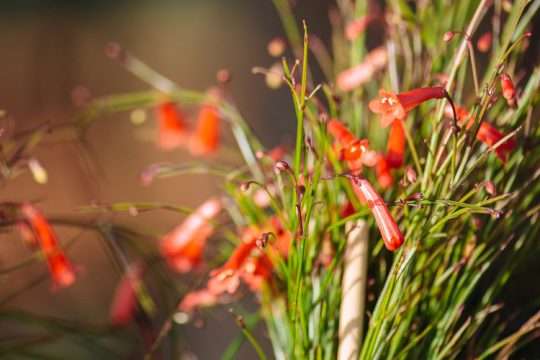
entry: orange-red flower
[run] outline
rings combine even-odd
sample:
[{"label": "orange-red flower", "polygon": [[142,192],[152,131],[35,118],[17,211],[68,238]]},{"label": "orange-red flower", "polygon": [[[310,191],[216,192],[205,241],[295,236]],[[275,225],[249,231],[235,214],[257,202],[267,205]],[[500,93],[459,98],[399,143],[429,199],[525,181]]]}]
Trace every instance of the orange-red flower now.
[{"label": "orange-red flower", "polygon": [[485,32],[485,33],[481,35],[477,42],[477,47],[479,51],[484,53],[488,52],[492,45],[492,34],[489,32]]},{"label": "orange-red flower", "polygon": [[76,272],[63,251],[56,235],[53,231],[47,220],[43,215],[39,209],[30,203],[23,203],[21,206],[21,212],[32,227],[45,258],[48,268],[50,272],[53,284],[53,289],[58,289],[70,286],[76,280]]},{"label": "orange-red flower", "polygon": [[190,152],[195,155],[203,155],[211,153],[217,149],[219,142],[219,137],[220,119],[218,111],[216,107],[211,105],[202,105],[200,108],[195,131],[190,140],[189,147]]},{"label": "orange-red flower", "polygon": [[361,195],[360,201],[366,202],[370,208],[379,228],[385,246],[388,250],[393,251],[397,250],[404,242],[404,237],[394,219],[380,195],[366,179],[360,176],[352,181],[355,192]]},{"label": "orange-red flower", "polygon": [[[484,143],[488,146],[492,146],[504,138],[506,135],[498,130],[487,122],[482,121],[476,134],[476,138]],[[509,152],[516,148],[516,143],[514,139],[510,138],[502,144],[494,151],[496,155],[502,162],[506,162]],[[466,109],[456,106],[456,113],[460,124],[465,125],[466,120],[470,116],[470,120],[466,124],[466,129],[470,129],[474,123],[475,119],[475,116],[470,114]],[[445,115],[448,117],[453,117],[451,108],[448,105],[445,109]]]},{"label": "orange-red flower", "polygon": [[170,267],[180,272],[188,272],[195,268],[201,261],[202,252],[208,238],[213,233],[213,227],[210,221],[221,211],[222,203],[219,198],[211,198],[201,205],[190,215],[174,230],[163,238],[160,245],[162,254],[167,260]]},{"label": "orange-red flower", "polygon": [[377,180],[379,185],[382,189],[386,189],[390,188],[393,182],[393,177],[390,171],[390,168],[387,157],[381,154],[377,162],[376,169]]},{"label": "orange-red flower", "polygon": [[[266,229],[258,226],[250,226],[245,229],[242,234],[240,243],[233,252],[226,263],[221,267],[211,272],[207,287],[210,292],[214,294],[220,294],[225,292],[234,293],[240,284],[240,278],[244,281],[252,291],[257,291],[265,281],[271,277],[275,266],[275,261],[287,256],[292,236],[290,232],[284,230],[277,216],[273,216],[269,221]],[[270,245],[261,242],[261,238],[265,233],[266,230],[272,230],[275,237],[275,242]]]},{"label": "orange-red flower", "polygon": [[363,33],[367,27],[377,16],[372,14],[367,14],[360,17],[349,23],[345,29],[345,35],[347,39],[351,41],[355,39]]},{"label": "orange-red flower", "polygon": [[379,47],[369,52],[361,64],[357,65],[338,74],[336,82],[338,88],[343,91],[349,91],[359,87],[360,86],[371,79],[376,71],[384,67],[387,62],[387,52],[385,47]]},{"label": "orange-red flower", "polygon": [[255,247],[256,238],[263,232],[257,227],[251,226],[246,229],[242,235],[240,244],[237,247],[233,252],[226,263],[221,267],[212,271],[207,286],[209,291],[215,294],[220,294],[226,292],[231,294],[235,292],[240,284],[240,271],[243,264]]},{"label": "orange-red flower", "polygon": [[183,312],[188,313],[192,312],[196,308],[205,307],[209,307],[214,305],[218,302],[219,298],[217,295],[211,292],[207,289],[201,289],[192,291],[186,294],[179,305],[179,310]]},{"label": "orange-red flower", "polygon": [[384,128],[388,126],[396,119],[403,120],[406,116],[407,112],[424,102],[431,99],[441,99],[447,96],[445,88],[442,86],[434,86],[430,87],[420,88],[397,94],[382,89],[379,91],[380,99],[370,100],[369,107],[373,112],[381,115],[381,127]]},{"label": "orange-red flower", "polygon": [[340,143],[341,149],[340,154],[340,158],[347,160],[349,168],[353,174],[360,174],[362,170],[363,160],[363,156],[368,151],[369,141],[365,139],[359,140],[340,122],[332,118],[327,124],[328,132]]},{"label": "orange-red flower", "polygon": [[183,144],[187,137],[187,126],[181,115],[173,102],[166,102],[159,105],[157,109],[158,135],[157,142],[158,147],[164,150],[171,150]]},{"label": "orange-red flower", "polygon": [[273,263],[265,252],[258,248],[254,248],[248,258],[244,262],[240,270],[240,275],[251,291],[255,291],[259,290],[261,286],[272,274],[274,267]]},{"label": "orange-red flower", "polygon": [[137,308],[137,292],[140,285],[143,272],[143,268],[142,264],[138,263],[127,268],[116,288],[112,303],[110,308],[109,315],[112,324],[116,326],[125,326],[130,322],[134,315]]},{"label": "orange-red flower", "polygon": [[405,149],[405,135],[402,120],[396,120],[391,125],[388,139],[386,159],[387,163],[390,168],[400,168],[403,164]]}]

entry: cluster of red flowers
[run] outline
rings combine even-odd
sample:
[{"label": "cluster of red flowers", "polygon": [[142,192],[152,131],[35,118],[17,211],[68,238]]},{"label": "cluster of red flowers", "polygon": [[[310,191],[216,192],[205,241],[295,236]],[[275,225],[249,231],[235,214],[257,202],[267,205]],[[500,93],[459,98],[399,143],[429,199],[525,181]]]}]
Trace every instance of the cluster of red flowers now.
[{"label": "cluster of red flowers", "polygon": [[[189,312],[198,307],[210,306],[216,304],[221,294],[226,293],[232,294],[236,292],[242,279],[251,291],[257,291],[270,277],[274,270],[275,262],[287,256],[292,235],[284,229],[278,217],[272,217],[268,225],[263,227],[252,225],[243,229],[239,237],[240,241],[225,264],[210,272],[206,288],[193,291],[186,295],[180,305],[179,310]],[[210,199],[202,205],[175,230],[163,238],[161,244],[162,254],[173,269],[180,272],[186,272],[194,269],[200,263],[206,239],[210,236],[212,227],[210,222],[218,213],[221,208],[220,201],[216,199]]]},{"label": "cluster of red flowers", "polygon": [[[386,157],[368,149],[369,144],[369,140],[359,140],[342,124],[337,120],[333,119],[328,122],[328,130],[336,140],[340,143],[341,149],[339,153],[339,159],[346,160],[350,171],[353,176],[350,182],[360,202],[369,206],[379,227],[385,245],[389,250],[393,251],[397,249],[403,244],[404,240],[403,235],[389,211],[385,203],[381,197],[369,182],[364,178],[360,176],[363,164],[370,166],[377,165],[377,174],[379,183],[387,184],[389,173]],[[384,167],[383,171],[379,170]]]},{"label": "cluster of red flowers", "polygon": [[158,106],[156,111],[158,128],[158,134],[157,143],[158,147],[164,150],[171,150],[185,145],[192,155],[205,155],[213,152],[217,149],[219,142],[219,136],[220,118],[217,107],[210,105],[203,105],[200,107],[195,129],[193,133],[189,135],[189,127],[175,103],[171,102],[164,102]]}]

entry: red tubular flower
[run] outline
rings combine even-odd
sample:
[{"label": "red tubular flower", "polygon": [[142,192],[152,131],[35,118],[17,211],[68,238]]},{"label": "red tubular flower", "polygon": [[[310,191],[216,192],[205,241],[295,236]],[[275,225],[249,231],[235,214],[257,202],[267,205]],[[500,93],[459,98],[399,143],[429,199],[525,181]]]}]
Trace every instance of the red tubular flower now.
[{"label": "red tubular flower", "polygon": [[186,139],[187,133],[187,127],[178,110],[173,102],[167,102],[159,105],[157,109],[158,135],[157,143],[158,147],[164,150],[171,150],[183,144]]},{"label": "red tubular flower", "polygon": [[[477,132],[476,138],[484,143],[488,146],[492,146],[505,137],[506,135],[498,130],[487,122],[482,121]],[[496,156],[504,163],[508,157],[508,153],[512,151],[517,145],[514,139],[511,138],[499,146],[495,151]],[[456,113],[460,124],[464,125],[467,119],[470,115],[466,109],[456,106]],[[475,115],[472,115],[466,125],[466,129],[470,129],[474,123],[475,119]],[[448,105],[445,109],[445,115],[448,117],[453,117],[451,108]]]},{"label": "red tubular flower", "polygon": [[356,194],[361,194],[363,198],[361,201],[365,200],[370,208],[379,228],[385,246],[388,250],[393,251],[397,250],[404,242],[404,237],[382,198],[369,182],[365,178],[359,177],[353,182]]},{"label": "red tubular flower", "polygon": [[[477,139],[483,142],[488,146],[492,146],[501,140],[507,135],[497,130],[496,128],[485,122],[482,122],[480,125],[477,135],[476,134]],[[516,147],[516,143],[514,139],[509,139],[499,146],[495,151],[496,156],[504,163],[508,157],[508,153],[512,151]]]},{"label": "red tubular flower", "polygon": [[206,241],[213,231],[213,227],[210,221],[221,211],[222,203],[220,199],[216,198],[211,198],[201,205],[190,215],[185,219],[183,223],[161,240],[160,246],[162,255],[166,258],[170,267],[180,272],[188,272],[195,268],[200,262],[202,254]]},{"label": "red tubular flower", "polygon": [[218,296],[214,294],[207,289],[200,289],[202,290],[197,290],[187,293],[182,300],[179,306],[179,310],[186,313],[190,313],[196,308],[205,307],[209,307],[217,304],[218,300]]},{"label": "red tubular flower", "polygon": [[113,325],[121,327],[127,325],[133,317],[137,308],[137,292],[140,285],[141,279],[143,272],[143,268],[142,264],[138,263],[128,267],[122,277],[116,288],[109,312],[109,317]]},{"label": "red tubular flower", "polygon": [[507,73],[503,73],[501,76],[501,86],[503,97],[508,100],[513,100],[515,97],[516,93],[514,85],[510,77]]},{"label": "red tubular flower", "polygon": [[241,242],[233,252],[227,262],[221,267],[210,272],[210,278],[207,286],[209,291],[214,294],[220,294],[227,292],[231,294],[236,291],[240,283],[240,271],[243,264],[255,247],[255,243],[258,236],[261,232],[259,228],[251,226],[244,231]]},{"label": "red tubular flower", "polygon": [[402,120],[406,117],[406,113],[425,101],[432,99],[441,99],[447,96],[446,89],[442,86],[435,86],[431,87],[420,88],[397,94],[390,91],[382,90],[379,91],[380,99],[370,100],[369,107],[373,113],[381,114],[381,127],[384,128],[388,126],[396,119]]},{"label": "red tubular flower", "polygon": [[387,52],[385,47],[379,47],[368,53],[363,63],[346,70],[338,74],[336,82],[338,88],[343,91],[349,91],[357,88],[372,78],[375,72],[385,66],[387,62]]},{"label": "red tubular flower", "polygon": [[387,148],[386,160],[390,168],[400,168],[403,164],[405,148],[405,135],[403,127],[403,124],[401,120],[397,120],[392,123],[389,134]]},{"label": "red tubular flower", "polygon": [[200,108],[195,131],[189,143],[189,149],[192,154],[197,155],[203,155],[211,153],[217,149],[219,142],[219,136],[220,118],[216,107],[209,105],[202,105]]},{"label": "red tubular flower", "polygon": [[21,206],[22,213],[33,228],[34,232],[37,236],[37,240],[45,257],[51,276],[53,284],[53,289],[58,289],[70,286],[76,280],[76,272],[63,251],[56,235],[53,231],[48,222],[39,209],[30,203],[23,203]]},{"label": "red tubular flower", "polygon": [[376,172],[377,178],[379,185],[382,189],[386,189],[390,188],[393,182],[393,177],[390,171],[390,167],[387,159],[384,155],[380,155],[379,159],[376,166]]}]

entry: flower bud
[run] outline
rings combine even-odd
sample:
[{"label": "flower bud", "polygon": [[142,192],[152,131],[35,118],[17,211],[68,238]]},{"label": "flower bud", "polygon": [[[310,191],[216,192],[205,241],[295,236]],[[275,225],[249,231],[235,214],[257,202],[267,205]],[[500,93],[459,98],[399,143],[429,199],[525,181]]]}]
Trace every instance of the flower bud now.
[{"label": "flower bud", "polygon": [[445,42],[449,42],[450,41],[454,38],[455,34],[455,32],[453,31],[449,31],[444,34],[443,39]]}]

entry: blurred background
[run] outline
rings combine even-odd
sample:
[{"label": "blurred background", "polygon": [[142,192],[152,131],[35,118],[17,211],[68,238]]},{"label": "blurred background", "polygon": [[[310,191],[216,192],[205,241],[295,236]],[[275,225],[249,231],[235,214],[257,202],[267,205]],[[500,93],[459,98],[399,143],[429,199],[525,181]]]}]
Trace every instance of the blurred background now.
[{"label": "blurred background", "polygon": [[[231,91],[245,117],[266,146],[292,141],[295,124],[289,92],[285,88],[275,91],[267,88],[263,77],[251,74],[252,66],[270,67],[274,61],[266,52],[266,44],[276,36],[283,36],[282,28],[271,0],[199,0],[109,1],[28,0],[0,2],[0,108],[8,112],[2,123],[4,136],[22,133],[43,124],[57,125],[71,122],[80,110],[71,102],[74,89],[84,87],[95,98],[116,93],[147,90],[148,86],[124,70],[119,64],[105,56],[104,49],[108,42],[117,41],[139,58],[184,88],[203,91],[216,83],[216,72],[224,67],[232,73]],[[183,149],[165,153],[155,147],[155,124],[152,112],[148,112],[148,120],[136,126],[130,122],[129,113],[103,117],[93,124],[87,135],[88,145],[84,150],[62,133],[50,135],[33,153],[48,171],[49,179],[46,185],[37,185],[29,173],[22,174],[2,188],[1,201],[38,200],[44,213],[53,218],[94,218],[98,216],[75,214],[77,207],[99,200],[106,203],[156,201],[194,207],[219,190],[216,177],[196,175],[160,179],[144,188],[138,180],[141,171],[153,163],[168,161],[175,163],[190,161],[191,157]],[[5,310],[0,317],[0,335],[4,340],[44,329],[32,320],[22,320],[8,311],[14,309],[44,316],[98,324],[107,324],[109,306],[118,277],[95,233],[62,226],[55,226],[63,242],[72,240],[68,253],[84,274],[69,288],[52,293],[44,264],[34,264],[9,273],[2,272],[0,292],[1,307]],[[200,359],[216,359],[240,331],[230,316],[224,311],[210,318],[202,329],[187,325],[181,327],[182,347]],[[174,212],[154,211],[135,216],[105,214],[100,216],[157,236],[173,229],[183,217]],[[327,16],[330,0],[318,1],[300,1],[295,10],[298,18],[305,18],[311,30],[325,40],[330,36]],[[2,233],[0,245],[0,269],[6,269],[28,259],[29,252],[14,231]],[[47,354],[60,350],[70,358],[95,358],[74,341],[51,342],[42,347]],[[110,346],[116,349],[119,357],[131,352],[133,348],[129,340],[112,339]],[[135,338],[135,328],[118,331],[118,338]],[[249,344],[245,344],[239,356],[248,359],[255,356]],[[224,147],[230,149],[235,145],[229,137]],[[264,338],[264,329],[256,336]],[[160,309],[162,315],[171,309]]]}]

